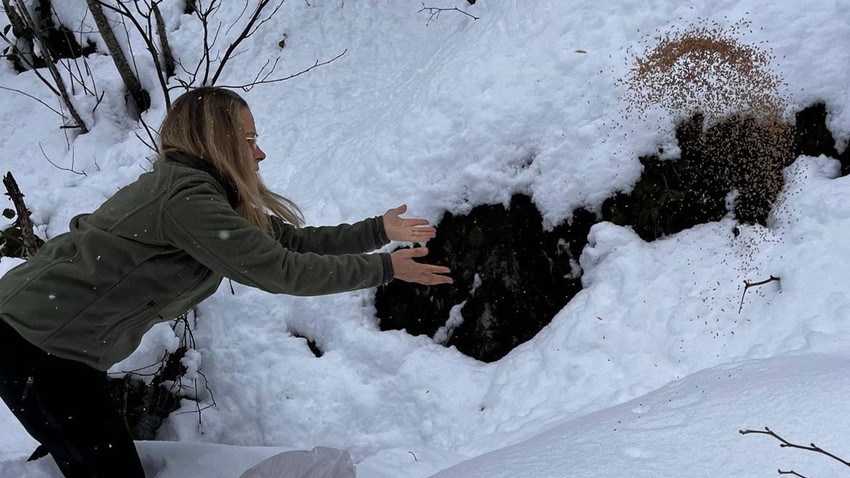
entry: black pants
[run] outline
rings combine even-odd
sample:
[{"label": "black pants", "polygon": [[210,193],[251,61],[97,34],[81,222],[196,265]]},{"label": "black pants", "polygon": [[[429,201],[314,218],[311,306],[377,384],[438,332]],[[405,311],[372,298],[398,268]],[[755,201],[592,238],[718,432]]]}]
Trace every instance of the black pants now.
[{"label": "black pants", "polygon": [[98,371],[82,363],[52,356],[29,343],[0,318],[0,396],[31,436],[38,441],[52,456],[66,478],[101,478],[105,477],[144,478],[145,474],[130,434],[111,397],[105,372]]}]

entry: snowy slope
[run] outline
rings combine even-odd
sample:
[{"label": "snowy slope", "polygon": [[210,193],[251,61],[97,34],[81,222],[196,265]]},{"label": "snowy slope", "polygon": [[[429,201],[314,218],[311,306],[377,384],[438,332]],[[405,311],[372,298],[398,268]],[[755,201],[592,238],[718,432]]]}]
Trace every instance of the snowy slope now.
[{"label": "snowy slope", "polygon": [[[736,238],[731,218],[700,226],[649,244],[628,229],[605,224],[595,226],[581,260],[584,288],[538,336],[495,364],[478,363],[425,337],[378,330],[370,291],[311,299],[274,296],[228,284],[198,309],[199,361],[217,403],[198,418],[193,401],[166,422],[159,441],[138,444],[152,477],[235,476],[259,460],[285,450],[330,446],[350,450],[361,478],[453,476],[771,476],[777,467],[812,476],[839,476],[827,457],[779,448],[771,437],[738,435],[738,429],[769,426],[792,441],[817,443],[846,457],[842,370],[846,367],[850,310],[848,178],[839,178],[836,160],[803,156],[787,170],[788,186],[768,228],[744,227]],[[291,0],[248,41],[220,84],[249,81],[268,59],[281,58],[277,73],[283,77],[345,52],[339,59],[288,81],[259,86],[246,93],[268,158],[260,168],[265,182],[301,205],[311,225],[357,220],[406,202],[412,215],[436,220],[444,210],[461,214],[476,205],[505,202],[515,192],[529,193],[551,226],[579,206],[596,207],[614,191],[629,189],[640,173],[639,156],[671,144],[676,117],[661,111],[626,122],[623,77],[660,34],[711,21],[726,27],[749,21],[739,40],[770,52],[790,113],[819,100],[828,104],[828,124],[842,149],[848,138],[849,1],[666,1],[447,1],[439,7],[463,9],[479,19],[448,10],[431,19],[421,2]],[[57,103],[31,73],[19,75],[0,61],[0,167],[16,176],[42,238],[64,233],[71,216],[90,210],[149,166],[150,151],[135,137],[144,130],[125,115],[120,81],[108,56],[93,56],[88,61],[105,99],[97,106],[80,92],[76,97],[93,131],[78,137],[60,128],[61,119],[20,90],[55,107]],[[0,409],[0,476],[57,476],[50,463],[23,464],[34,445],[4,407]],[[199,27],[176,0],[161,4],[178,54],[190,65],[198,57]],[[137,355],[112,369],[117,373],[145,365],[175,341],[165,325],[150,332]],[[165,109],[141,52],[142,80],[155,94],[146,122],[157,125]],[[58,4],[58,16],[68,24],[90,23],[81,1]],[[238,17],[241,2],[225,2],[218,14],[221,21]],[[744,293],[742,284],[774,275],[782,279]],[[326,353],[317,359],[297,335],[311,337]],[[221,49],[239,29],[222,29]],[[18,262],[3,258],[0,274]]]}]

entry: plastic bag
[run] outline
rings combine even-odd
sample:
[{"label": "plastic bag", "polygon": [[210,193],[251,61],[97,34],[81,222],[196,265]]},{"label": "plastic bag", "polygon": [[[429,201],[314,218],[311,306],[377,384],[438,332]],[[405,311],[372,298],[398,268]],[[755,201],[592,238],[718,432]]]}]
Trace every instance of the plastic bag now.
[{"label": "plastic bag", "polygon": [[326,447],[316,447],[309,451],[301,450],[287,451],[271,457],[259,463],[242,474],[240,478],[356,478],[356,470],[348,451]]}]

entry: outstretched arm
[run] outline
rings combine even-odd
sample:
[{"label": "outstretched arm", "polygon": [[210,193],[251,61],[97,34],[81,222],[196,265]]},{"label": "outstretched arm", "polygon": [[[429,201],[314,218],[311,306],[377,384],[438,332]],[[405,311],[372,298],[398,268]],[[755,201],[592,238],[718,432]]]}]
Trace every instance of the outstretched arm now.
[{"label": "outstretched arm", "polygon": [[349,254],[367,252],[377,249],[388,243],[389,239],[385,235],[380,216],[370,218],[351,224],[342,224],[334,226],[308,226],[297,228],[272,215],[271,218],[274,230],[274,235],[285,248],[298,252],[311,252],[319,254]]},{"label": "outstretched arm", "polygon": [[285,248],[298,252],[312,252],[320,254],[345,254],[367,252],[380,248],[391,241],[424,243],[436,236],[436,229],[424,219],[414,218],[409,219],[399,217],[407,211],[406,204],[388,210],[384,215],[370,218],[351,224],[342,224],[335,226],[319,226],[296,228],[271,215],[275,236]]}]

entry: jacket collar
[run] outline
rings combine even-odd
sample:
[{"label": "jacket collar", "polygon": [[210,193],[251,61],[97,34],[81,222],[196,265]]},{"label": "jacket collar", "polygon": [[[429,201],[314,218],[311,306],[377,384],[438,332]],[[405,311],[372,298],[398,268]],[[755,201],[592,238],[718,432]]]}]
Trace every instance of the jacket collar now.
[{"label": "jacket collar", "polygon": [[214,178],[224,189],[229,203],[235,209],[240,202],[238,190],[231,179],[220,171],[211,163],[199,157],[175,150],[176,151],[168,151],[165,156],[165,161],[179,163],[192,168],[205,172]]}]

